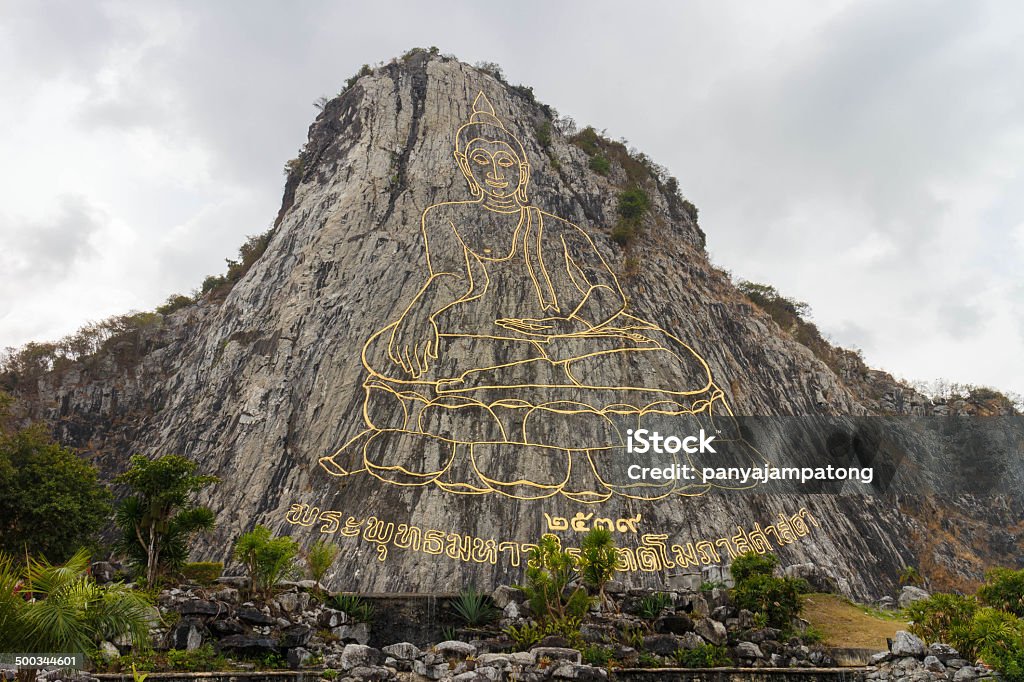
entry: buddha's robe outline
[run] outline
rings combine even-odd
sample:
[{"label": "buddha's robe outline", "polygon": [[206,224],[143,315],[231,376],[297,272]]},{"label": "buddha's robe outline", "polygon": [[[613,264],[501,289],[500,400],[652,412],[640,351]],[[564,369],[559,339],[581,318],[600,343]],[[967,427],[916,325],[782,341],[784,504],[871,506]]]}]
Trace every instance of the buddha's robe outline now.
[{"label": "buddha's robe outline", "polygon": [[[456,155],[477,200],[437,203],[423,211],[420,227],[428,265],[426,282],[396,321],[373,333],[362,348],[362,361],[367,373],[363,414],[367,428],[320,463],[331,473],[341,475],[365,471],[386,482],[409,486],[433,483],[451,492],[476,493],[496,492],[516,497],[542,497],[558,493],[583,502],[601,501],[613,493],[652,500],[671,494],[701,494],[711,485],[634,483],[610,466],[624,451],[627,430],[641,427],[646,417],[676,418],[676,434],[696,433],[699,427],[717,431],[715,417],[733,418],[723,392],[713,381],[709,367],[694,349],[657,325],[631,314],[617,278],[588,234],[577,225],[523,202],[529,169],[523,157],[513,211],[490,208],[457,149]],[[500,155],[519,157],[523,146],[506,131],[481,93],[474,103],[474,116],[459,132],[476,125],[509,142],[485,142]],[[658,465],[695,464],[688,454],[659,461]]]}]

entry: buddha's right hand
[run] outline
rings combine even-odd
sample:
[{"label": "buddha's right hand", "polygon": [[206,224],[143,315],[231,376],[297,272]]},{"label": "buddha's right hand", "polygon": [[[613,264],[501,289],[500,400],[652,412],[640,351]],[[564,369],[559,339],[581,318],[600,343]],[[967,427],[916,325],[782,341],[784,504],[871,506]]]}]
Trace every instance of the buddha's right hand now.
[{"label": "buddha's right hand", "polygon": [[414,316],[407,314],[395,326],[388,348],[389,358],[413,378],[417,378],[429,370],[431,360],[437,359],[438,343],[438,331],[432,319],[418,320]]}]

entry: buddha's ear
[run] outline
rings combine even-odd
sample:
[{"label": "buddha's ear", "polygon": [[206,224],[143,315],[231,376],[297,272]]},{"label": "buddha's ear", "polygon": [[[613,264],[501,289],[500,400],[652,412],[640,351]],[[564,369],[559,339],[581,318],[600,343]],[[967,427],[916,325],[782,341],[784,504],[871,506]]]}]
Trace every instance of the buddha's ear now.
[{"label": "buddha's ear", "polygon": [[471,194],[475,197],[479,197],[482,192],[480,187],[470,170],[466,155],[456,150],[453,154],[456,161],[461,171],[467,180]]},{"label": "buddha's ear", "polygon": [[529,163],[524,161],[520,163],[519,167],[520,179],[519,185],[516,191],[516,196],[521,204],[525,204],[528,203],[527,187],[530,179],[530,167]]}]

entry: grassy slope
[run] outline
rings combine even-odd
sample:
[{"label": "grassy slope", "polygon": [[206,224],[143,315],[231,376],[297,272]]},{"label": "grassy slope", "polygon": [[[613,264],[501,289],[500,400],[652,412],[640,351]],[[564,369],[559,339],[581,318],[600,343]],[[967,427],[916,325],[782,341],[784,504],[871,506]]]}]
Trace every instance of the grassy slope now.
[{"label": "grassy slope", "polygon": [[906,621],[901,620],[898,613],[892,613],[853,603],[839,596],[828,594],[815,593],[805,595],[801,616],[819,629],[825,635],[825,644],[830,646],[864,648],[882,650],[887,649],[886,638],[892,638],[897,630],[907,629],[908,625]]}]

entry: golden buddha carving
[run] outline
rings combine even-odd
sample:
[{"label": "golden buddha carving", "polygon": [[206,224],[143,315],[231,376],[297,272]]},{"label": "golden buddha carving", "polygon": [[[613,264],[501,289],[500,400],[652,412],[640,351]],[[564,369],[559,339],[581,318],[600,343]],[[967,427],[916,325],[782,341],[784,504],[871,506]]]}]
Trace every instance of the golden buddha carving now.
[{"label": "golden buddha carving", "polygon": [[[530,204],[528,192],[531,168],[523,145],[497,117],[485,94],[479,93],[468,121],[457,131],[454,158],[469,185],[470,200],[433,204],[422,213],[421,227],[426,255],[426,280],[400,316],[366,340],[361,357],[367,373],[363,411],[366,429],[320,463],[335,476],[366,473],[393,485],[435,485],[452,493],[499,494],[527,500],[560,494],[579,502],[599,502],[616,495],[646,499],[705,493],[711,486],[674,481],[640,483],[627,478],[626,434],[655,416],[680,435],[718,428],[733,415],[706,362],[690,346],[653,323],[632,315],[615,275],[585,230]],[[673,459],[660,456],[657,464],[669,466]],[[688,456],[682,453],[674,458],[684,465]]]}]

